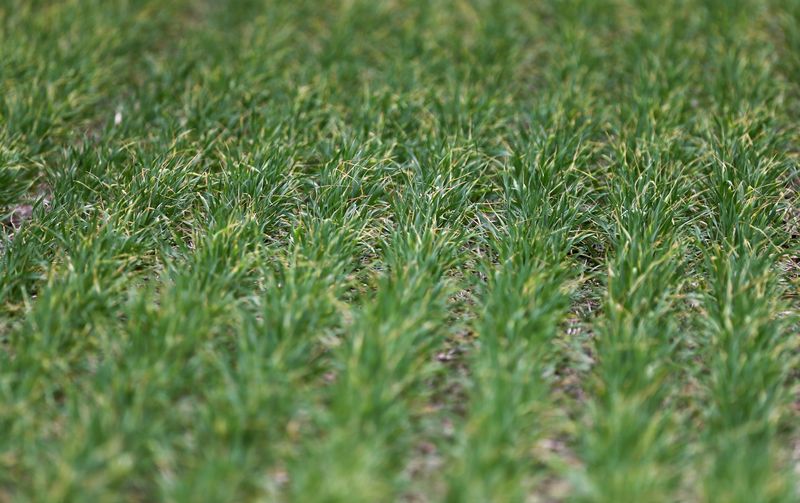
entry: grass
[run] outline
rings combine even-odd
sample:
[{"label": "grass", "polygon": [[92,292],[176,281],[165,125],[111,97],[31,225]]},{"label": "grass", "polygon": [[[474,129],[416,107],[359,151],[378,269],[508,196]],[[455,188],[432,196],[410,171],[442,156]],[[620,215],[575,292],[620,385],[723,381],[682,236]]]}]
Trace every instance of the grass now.
[{"label": "grass", "polygon": [[798,167],[800,136],[800,2],[793,0],[557,0],[311,1],[0,0],[0,501],[399,501],[796,502],[798,454]]}]

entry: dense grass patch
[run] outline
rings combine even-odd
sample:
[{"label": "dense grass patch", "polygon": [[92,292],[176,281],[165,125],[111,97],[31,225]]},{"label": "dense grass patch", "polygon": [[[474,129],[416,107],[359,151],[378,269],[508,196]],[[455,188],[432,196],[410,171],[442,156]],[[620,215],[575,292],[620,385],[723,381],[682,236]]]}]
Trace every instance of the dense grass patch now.
[{"label": "dense grass patch", "polygon": [[555,0],[311,1],[0,0],[0,501],[676,501],[797,502],[800,441],[797,370],[800,107],[800,3],[796,0]]}]

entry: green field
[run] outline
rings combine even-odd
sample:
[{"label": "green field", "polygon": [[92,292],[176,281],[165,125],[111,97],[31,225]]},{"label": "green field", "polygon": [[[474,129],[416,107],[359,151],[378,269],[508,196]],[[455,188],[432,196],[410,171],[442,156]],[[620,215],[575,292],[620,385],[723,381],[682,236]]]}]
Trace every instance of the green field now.
[{"label": "green field", "polygon": [[797,502],[800,490],[800,0],[0,0],[0,502],[607,502]]}]

